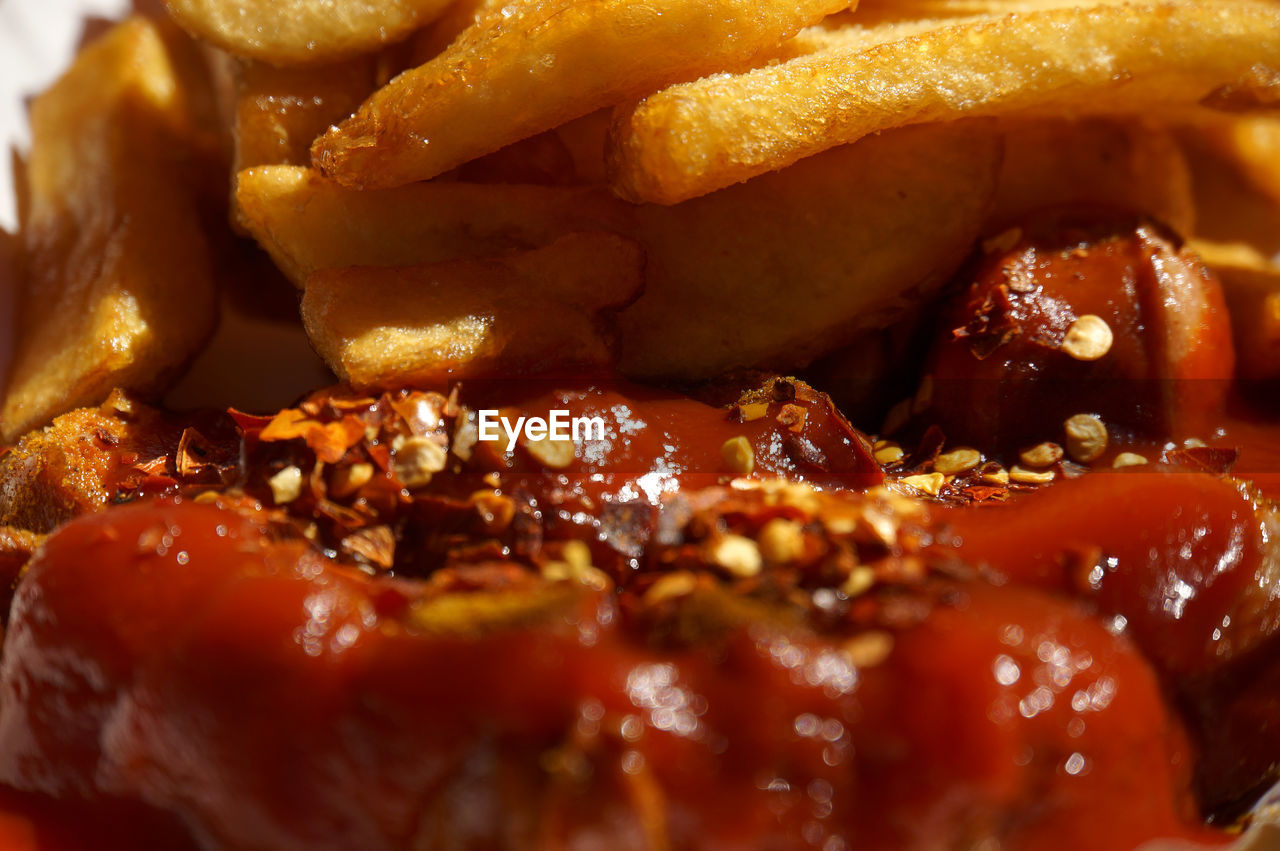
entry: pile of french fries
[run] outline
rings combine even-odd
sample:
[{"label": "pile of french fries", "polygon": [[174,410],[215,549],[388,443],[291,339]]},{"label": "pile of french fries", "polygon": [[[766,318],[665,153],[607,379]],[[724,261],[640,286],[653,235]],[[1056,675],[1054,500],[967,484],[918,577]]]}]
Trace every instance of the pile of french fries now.
[{"label": "pile of french fries", "polygon": [[[361,388],[438,385],[478,376],[615,372],[644,380],[700,381],[744,369],[796,370],[929,307],[929,296],[959,268],[974,245],[1039,207],[1068,203],[1118,206],[1158,218],[1190,238],[1200,235],[1195,177],[1203,156],[1227,163],[1264,208],[1280,203],[1280,4],[1234,0],[1075,3],[1059,0],[713,0],[165,0],[172,20],[129,19],[84,49],[62,80],[35,100],[21,214],[20,314],[14,367],[0,409],[0,435],[9,441],[72,407],[99,402],[116,386],[157,394],[201,348],[219,314],[219,256],[232,231],[256,241],[300,292],[300,322],[336,376]],[[1271,245],[1217,253],[1243,263],[1249,303],[1276,304],[1246,318],[1258,352],[1280,351],[1280,282]],[[1226,241],[1220,221],[1208,253]]]}]

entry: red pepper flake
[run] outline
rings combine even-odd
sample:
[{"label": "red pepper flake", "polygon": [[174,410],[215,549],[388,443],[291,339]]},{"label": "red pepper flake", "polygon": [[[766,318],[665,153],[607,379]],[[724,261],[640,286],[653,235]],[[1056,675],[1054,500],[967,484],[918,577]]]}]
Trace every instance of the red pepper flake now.
[{"label": "red pepper flake", "polygon": [[255,436],[273,420],[273,416],[254,415],[231,408],[227,412],[243,435],[248,436]]},{"label": "red pepper flake", "polygon": [[1167,461],[1174,465],[1213,474],[1226,474],[1235,464],[1239,455],[1239,449],[1224,447],[1190,447],[1169,452],[1166,457]]},{"label": "red pepper flake", "polygon": [[1008,489],[1001,486],[986,486],[974,485],[964,489],[963,493],[975,502],[996,501],[1002,501],[1008,498]]},{"label": "red pepper flake", "polygon": [[388,400],[389,406],[408,426],[412,434],[424,435],[440,427],[443,421],[443,409],[448,401],[444,397],[436,393],[411,392],[405,398]]},{"label": "red pepper flake", "polygon": [[147,476],[156,476],[165,472],[168,464],[168,458],[165,456],[160,456],[139,464],[135,464],[136,469]]},{"label": "red pepper flake", "polygon": [[194,428],[188,427],[182,433],[177,450],[175,464],[176,472],[180,478],[190,478],[198,476],[217,466],[210,461],[213,449],[207,438]]},{"label": "red pepper flake", "polygon": [[395,545],[394,535],[390,527],[385,524],[355,531],[344,538],[341,543],[343,550],[381,568],[389,569],[394,565]]},{"label": "red pepper flake", "polygon": [[788,403],[783,405],[777,417],[778,422],[793,432],[798,433],[804,430],[808,412],[806,408],[795,404]]},{"label": "red pepper flake", "polygon": [[259,439],[264,442],[284,441],[302,438],[321,461],[332,464],[341,460],[347,450],[361,441],[365,434],[365,424],[358,416],[348,415],[337,421],[329,423],[322,423],[310,418],[302,411],[295,409],[287,409],[280,412],[259,434]]}]

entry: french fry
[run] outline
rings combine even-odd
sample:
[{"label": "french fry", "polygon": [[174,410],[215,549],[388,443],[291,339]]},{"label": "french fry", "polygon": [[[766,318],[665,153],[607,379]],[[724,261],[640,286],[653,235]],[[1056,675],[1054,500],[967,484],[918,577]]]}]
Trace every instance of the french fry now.
[{"label": "french fry", "polygon": [[858,20],[870,22],[920,20],[969,17],[983,15],[1003,15],[1061,8],[1082,8],[1107,4],[1118,5],[1129,0],[863,0],[858,9]]},{"label": "french fry", "polygon": [[1000,158],[999,134],[987,121],[900,130],[827,152],[785,170],[673,207],[641,206],[636,237],[647,250],[646,291],[620,318],[622,369],[632,376],[689,379],[712,377],[733,369],[759,367],[794,370],[844,343],[856,332],[885,325],[908,310],[951,275],[971,249],[990,202]]},{"label": "french fry", "polygon": [[788,170],[682,205],[636,207],[619,202],[602,189],[429,183],[377,191],[348,191],[305,170],[285,167],[250,169],[240,176],[240,202],[248,227],[295,281],[306,281],[315,270],[349,266],[406,266],[544,245],[572,230],[605,229],[636,239],[646,252],[645,294],[620,315],[622,369],[634,376],[698,379],[741,367],[797,368],[839,344],[850,332],[884,323],[954,270],[974,242],[991,198],[1000,157],[1000,134],[989,122],[978,122],[953,126],[913,128],[833,151]]},{"label": "french fry", "polygon": [[302,307],[305,326],[318,352],[341,378],[360,388],[404,386],[441,387],[452,379],[539,374],[568,374],[605,368],[612,363],[611,342],[599,318],[600,311],[619,308],[635,298],[642,284],[643,253],[636,244],[612,233],[570,234],[544,248],[492,258],[463,260],[403,268],[367,267],[323,270],[308,277]]},{"label": "french fry", "polygon": [[412,66],[416,67],[432,60],[464,32],[494,12],[509,4],[512,0],[453,0],[446,10],[430,25],[417,32],[410,40]]},{"label": "french fry", "polygon": [[278,67],[255,61],[244,61],[239,73],[235,122],[235,172],[255,165],[278,164],[308,165],[310,161],[310,146],[320,134],[355,111],[363,100],[376,88],[377,56],[363,55],[350,60],[308,68]]},{"label": "french fry", "polygon": [[499,150],[463,164],[449,173],[449,177],[468,183],[488,183],[542,185],[572,185],[582,182],[577,179],[574,157],[562,138],[555,131],[548,131],[513,143]]},{"label": "french fry", "polygon": [[556,128],[555,133],[569,151],[572,159],[575,177],[582,183],[604,185],[607,181],[604,152],[611,119],[610,110],[599,110]]},{"label": "french fry", "polygon": [[277,65],[327,63],[347,59],[399,40],[434,20],[448,7],[450,0],[386,0],[376,3],[365,0],[331,0],[324,2],[309,0],[163,0],[172,17],[194,35],[234,54]]},{"label": "french fry", "polygon": [[1280,9],[1271,3],[1173,3],[1056,9],[963,22],[869,48],[833,48],[741,74],[718,74],[656,93],[617,117],[611,137],[610,153],[614,190],[628,199],[668,204],[694,197],[788,165],[820,151],[892,127],[970,117],[1029,113],[1148,113],[1155,108],[1213,107],[1234,109],[1280,104],[1280,86],[1272,69],[1280,52]]},{"label": "french fry", "polygon": [[25,268],[19,300],[19,331],[9,385],[0,410],[0,433],[9,440],[65,411],[101,401],[116,385],[141,391],[158,391],[202,345],[215,323],[215,300],[207,250],[195,202],[184,172],[192,129],[182,90],[155,25],[138,17],[118,26],[82,52],[70,70],[31,106],[33,143],[28,165],[29,201],[22,234]]},{"label": "french fry", "polygon": [[1262,115],[1245,117],[1224,123],[1210,131],[1219,148],[1246,176],[1253,185],[1280,205],[1280,118],[1273,115]]},{"label": "french fry", "polygon": [[1253,381],[1273,381],[1280,378],[1280,264],[1246,243],[1225,243],[1197,240],[1190,245],[1220,278],[1231,318],[1233,335],[1237,353],[1237,372],[1240,377]]},{"label": "french fry", "polygon": [[237,199],[243,224],[299,288],[316,270],[354,266],[408,266],[484,256],[544,246],[570,231],[606,229],[625,232],[630,209],[602,189],[453,183],[421,183],[388,190],[359,192],[345,189],[306,168],[284,166],[250,168],[238,176]]},{"label": "french fry", "polygon": [[726,68],[745,67],[824,15],[850,5],[849,0],[571,0],[517,0],[483,18],[429,63],[400,76],[369,99],[357,114],[319,139],[313,149],[314,162],[325,174],[352,188],[385,188],[434,177],[465,162],[578,117],[665,86]]},{"label": "french fry", "polygon": [[1095,119],[1005,119],[1000,122],[1004,143],[1004,155],[989,220],[992,229],[1015,225],[1030,214],[1054,206],[1086,206],[1122,209],[1153,217],[1183,235],[1195,232],[1196,213],[1189,168],[1180,145],[1170,131],[1138,122],[1103,118]]}]

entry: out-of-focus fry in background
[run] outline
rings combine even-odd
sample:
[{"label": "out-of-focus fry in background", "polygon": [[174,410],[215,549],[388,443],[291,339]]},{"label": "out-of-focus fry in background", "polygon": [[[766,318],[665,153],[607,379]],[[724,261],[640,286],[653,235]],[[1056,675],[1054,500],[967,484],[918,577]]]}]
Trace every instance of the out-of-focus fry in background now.
[{"label": "out-of-focus fry in background", "polygon": [[307,278],[302,316],[320,353],[340,377],[359,388],[392,388],[410,384],[436,386],[458,376],[498,378],[535,374],[566,376],[607,372],[612,362],[612,336],[600,312],[620,308],[635,298],[642,286],[643,253],[635,243],[608,233],[569,234],[544,248],[487,259],[474,259],[392,269],[357,267],[319,271]]},{"label": "out-of-focus fry in background", "polygon": [[70,71],[32,105],[33,146],[27,169],[30,198],[23,225],[24,274],[18,295],[18,327],[12,372],[0,413],[3,434],[8,440],[70,408],[99,402],[116,385],[152,392],[162,387],[202,346],[217,318],[208,251],[184,155],[197,148],[189,142],[195,130],[186,95],[161,35],[152,23],[135,17],[83,51]]},{"label": "out-of-focus fry in background", "polygon": [[321,4],[310,0],[165,0],[165,5],[174,18],[194,35],[234,54],[281,65],[331,62],[352,57],[406,37],[416,29],[434,20],[449,4],[449,0],[330,0]]}]

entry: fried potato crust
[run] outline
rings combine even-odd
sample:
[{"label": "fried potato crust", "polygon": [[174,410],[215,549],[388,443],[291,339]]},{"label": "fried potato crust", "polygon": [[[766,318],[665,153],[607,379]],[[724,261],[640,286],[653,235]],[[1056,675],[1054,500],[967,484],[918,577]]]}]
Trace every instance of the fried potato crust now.
[{"label": "fried potato crust", "polygon": [[601,311],[620,308],[635,298],[642,285],[643,254],[637,244],[611,233],[585,233],[566,236],[545,248],[488,259],[474,259],[403,268],[360,267],[319,271],[308,278],[302,305],[303,319],[314,345],[340,378],[357,387],[441,386],[457,376],[499,378],[536,373],[566,375],[607,368],[612,364],[611,338],[600,316]]},{"label": "fried potato crust", "polygon": [[346,59],[398,40],[436,19],[450,5],[450,0],[328,0],[322,3],[311,0],[241,0],[231,3],[220,0],[164,0],[165,6],[174,19],[194,35],[235,54],[278,65],[322,63]]},{"label": "fried potato crust", "polygon": [[541,0],[516,0],[467,29],[435,59],[402,75],[371,97],[359,112],[317,141],[312,152],[318,169],[351,188],[386,188],[431,178],[472,159],[596,110],[719,70],[746,66],[825,14],[850,6],[849,0]]},{"label": "fried potato crust", "polygon": [[29,204],[22,234],[25,270],[19,294],[18,333],[10,381],[0,411],[0,435],[9,440],[65,411],[101,401],[114,386],[148,393],[161,389],[202,345],[216,322],[216,306],[208,252],[188,174],[192,128],[184,93],[156,25],[139,17],[121,24],[81,53],[72,68],[31,106],[33,143],[28,164]]},{"label": "fried potato crust", "polygon": [[1235,110],[1280,104],[1276,56],[1280,54],[1280,10],[1268,3],[1177,2],[1054,9],[951,23],[945,20],[932,30],[869,47],[859,41],[740,74],[722,73],[660,91],[618,115],[611,135],[610,164],[615,191],[632,200],[671,204],[775,170],[818,152],[888,128],[967,117],[1033,113],[1045,114],[1150,113],[1153,109],[1204,106]]}]

